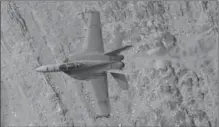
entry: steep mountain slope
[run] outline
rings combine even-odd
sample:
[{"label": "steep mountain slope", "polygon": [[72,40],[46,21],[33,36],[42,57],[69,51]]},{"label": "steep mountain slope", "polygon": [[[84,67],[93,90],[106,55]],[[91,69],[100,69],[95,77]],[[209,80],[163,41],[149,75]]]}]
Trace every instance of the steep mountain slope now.
[{"label": "steep mountain slope", "polygon": [[[218,120],[218,100],[219,96],[218,89],[218,29],[219,17],[218,2],[116,2],[51,2],[22,2],[1,2],[1,88],[2,126],[13,125],[28,126],[92,126],[98,125],[111,126],[168,126],[206,126],[210,127],[219,125]],[[112,110],[111,117],[94,120],[90,118],[90,112],[83,103],[83,98],[81,94],[86,94],[83,85],[89,85],[88,83],[75,80],[61,73],[42,74],[35,71],[35,68],[43,64],[59,63],[63,61],[67,56],[83,49],[84,36],[86,29],[87,18],[84,12],[90,9],[95,9],[101,11],[102,31],[106,51],[110,51],[113,44],[112,40],[117,31],[124,32],[123,44],[133,44],[134,48],[124,53],[126,57],[125,61],[126,65],[124,71],[128,73],[128,78],[131,85],[129,91],[123,91],[117,86],[115,81],[109,75],[109,93]]]}]

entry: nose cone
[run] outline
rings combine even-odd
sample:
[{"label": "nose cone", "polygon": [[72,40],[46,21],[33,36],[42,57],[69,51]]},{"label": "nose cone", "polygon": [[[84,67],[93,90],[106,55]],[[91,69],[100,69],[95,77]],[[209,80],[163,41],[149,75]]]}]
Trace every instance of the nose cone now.
[{"label": "nose cone", "polygon": [[58,64],[53,64],[49,65],[45,65],[35,69],[37,70],[35,71],[42,72],[59,72],[60,71],[60,67],[59,69],[60,65]]},{"label": "nose cone", "polygon": [[36,68],[36,71],[39,72],[46,72],[47,70],[48,69],[44,66],[43,66]]}]

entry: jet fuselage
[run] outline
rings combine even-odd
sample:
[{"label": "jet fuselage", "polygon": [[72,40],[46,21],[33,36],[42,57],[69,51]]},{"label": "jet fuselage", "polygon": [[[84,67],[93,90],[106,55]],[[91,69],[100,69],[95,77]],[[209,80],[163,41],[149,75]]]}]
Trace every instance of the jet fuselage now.
[{"label": "jet fuselage", "polygon": [[102,61],[121,61],[125,58],[124,57],[123,55],[118,55],[114,56],[106,55],[103,53],[76,53],[78,54],[74,54],[70,56],[63,61],[65,63],[76,61],[83,60],[92,60],[97,61],[95,60]]},{"label": "jet fuselage", "polygon": [[121,54],[121,56],[110,56],[98,54],[87,54],[80,55],[82,54],[78,55],[74,55],[66,59],[64,62],[67,62],[65,63],[59,64],[45,65],[38,68],[36,70],[40,72],[62,72],[66,73],[70,76],[79,80],[84,80],[88,79],[93,78],[96,76],[98,76],[104,72],[105,72],[111,69],[120,69],[124,67],[124,63],[120,61],[124,58]]}]

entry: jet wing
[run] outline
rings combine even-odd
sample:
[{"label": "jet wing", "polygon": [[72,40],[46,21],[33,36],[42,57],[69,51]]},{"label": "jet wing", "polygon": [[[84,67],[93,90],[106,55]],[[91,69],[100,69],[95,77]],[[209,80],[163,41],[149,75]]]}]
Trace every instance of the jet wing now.
[{"label": "jet wing", "polygon": [[94,109],[95,114],[96,118],[101,117],[109,117],[110,115],[110,107],[108,93],[108,86],[107,77],[107,73],[102,73],[102,75],[100,75],[95,78],[90,80],[92,84],[93,91],[91,92],[90,93],[93,99],[94,103]]},{"label": "jet wing", "polygon": [[102,36],[101,25],[100,17],[100,13],[96,11],[90,11],[89,14],[88,28],[85,38],[85,52],[95,52],[102,53],[104,52],[104,48]]},{"label": "jet wing", "polygon": [[[82,86],[80,86],[80,88],[78,84],[79,90],[80,96],[81,98],[84,102],[87,109],[91,116],[92,117],[98,118],[103,117],[109,117],[110,115],[110,107],[108,93],[108,87],[107,74],[106,72],[96,75],[91,79],[87,80],[88,82],[89,80],[91,84],[86,85]],[[69,72],[65,73],[72,77],[72,76]]]}]

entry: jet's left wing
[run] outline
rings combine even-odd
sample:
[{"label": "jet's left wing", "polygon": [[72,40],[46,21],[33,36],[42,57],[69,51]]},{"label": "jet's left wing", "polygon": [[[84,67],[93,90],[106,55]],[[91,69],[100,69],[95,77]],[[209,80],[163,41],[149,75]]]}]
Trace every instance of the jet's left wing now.
[{"label": "jet's left wing", "polygon": [[95,52],[102,53],[104,52],[104,48],[102,36],[101,25],[100,17],[100,13],[96,11],[90,11],[89,14],[88,28],[85,38],[85,52]]},{"label": "jet's left wing", "polygon": [[107,72],[103,73],[100,75],[96,77],[98,78],[91,79],[91,82],[93,87],[93,91],[90,93],[93,95],[91,95],[94,100],[93,99],[94,103],[94,111],[96,115],[96,118],[101,117],[109,117],[110,115],[110,107],[108,93],[108,86],[107,77],[107,73],[105,73]]}]

